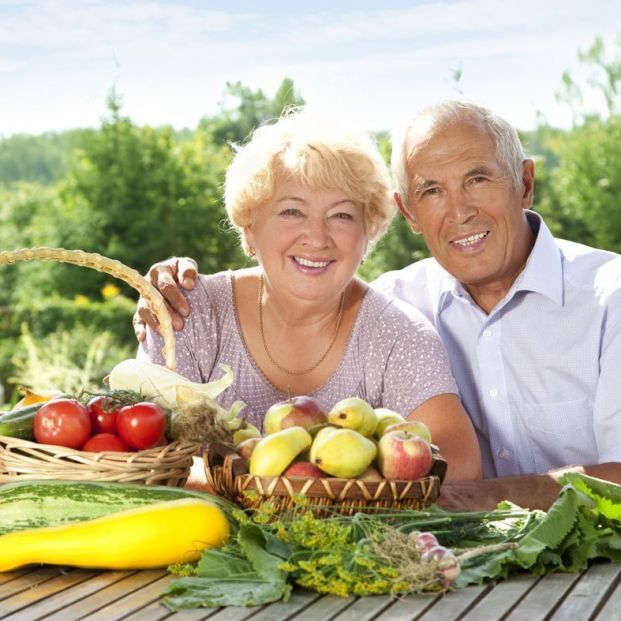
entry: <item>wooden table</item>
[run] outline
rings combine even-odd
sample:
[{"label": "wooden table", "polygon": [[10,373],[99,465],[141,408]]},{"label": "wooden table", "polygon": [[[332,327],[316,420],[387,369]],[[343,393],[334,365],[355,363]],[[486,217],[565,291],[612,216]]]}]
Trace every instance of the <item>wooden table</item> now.
[{"label": "wooden table", "polygon": [[548,619],[574,621],[597,619],[601,621],[621,620],[621,564],[595,563],[583,574],[555,574],[540,578],[526,574],[513,577],[494,586],[470,587],[440,596],[412,596],[399,600],[381,596],[363,598],[324,596],[296,589],[289,602],[253,608],[195,609],[173,614],[157,600],[173,577],[161,570],[149,570],[133,572],[97,571],[48,567],[38,567],[0,575],[0,620],[5,621],[74,621],[79,619],[110,621],[121,619],[130,621],[190,620],[234,621],[248,619],[255,621],[281,621],[292,619],[299,621],[366,621],[437,620],[494,621],[502,619],[533,621]]}]

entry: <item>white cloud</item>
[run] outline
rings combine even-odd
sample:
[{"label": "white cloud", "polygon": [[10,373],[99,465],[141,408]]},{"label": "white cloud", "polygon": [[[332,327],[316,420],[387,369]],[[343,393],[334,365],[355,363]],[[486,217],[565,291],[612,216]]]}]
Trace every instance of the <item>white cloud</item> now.
[{"label": "white cloud", "polygon": [[306,100],[343,105],[378,129],[387,126],[396,116],[430,100],[457,95],[450,71],[461,68],[464,95],[509,111],[508,117],[522,124],[540,107],[549,109],[563,70],[575,63],[576,51],[589,45],[596,34],[610,35],[621,23],[621,9],[606,0],[476,0],[412,2],[408,9],[389,1],[334,2],[328,9],[328,2],[284,4],[269,0],[253,5],[252,12],[239,9],[236,2],[188,0],[0,0],[0,132],[32,131],[97,123],[105,107],[105,94],[115,82],[125,101],[125,111],[138,123],[194,126],[202,114],[214,112],[226,81],[240,81],[271,94],[285,76],[292,77]]}]

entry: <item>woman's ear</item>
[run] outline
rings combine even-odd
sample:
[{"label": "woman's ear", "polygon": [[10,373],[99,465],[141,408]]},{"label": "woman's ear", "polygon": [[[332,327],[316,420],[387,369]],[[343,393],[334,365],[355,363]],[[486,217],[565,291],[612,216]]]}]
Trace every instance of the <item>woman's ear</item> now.
[{"label": "woman's ear", "polygon": [[416,234],[420,234],[421,232],[420,228],[414,216],[404,202],[399,194],[400,193],[395,192],[393,196],[396,203],[400,211],[408,223],[412,231]]},{"label": "woman's ear", "polygon": [[248,250],[248,254],[253,258],[256,254],[253,231],[252,230],[252,225],[247,225],[243,227],[243,237],[244,243]]}]

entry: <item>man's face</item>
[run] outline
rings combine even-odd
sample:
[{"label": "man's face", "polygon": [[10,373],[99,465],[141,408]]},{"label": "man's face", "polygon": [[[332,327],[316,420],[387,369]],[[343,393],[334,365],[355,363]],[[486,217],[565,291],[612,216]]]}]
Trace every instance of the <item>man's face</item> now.
[{"label": "man's face", "polygon": [[523,211],[531,206],[534,169],[531,160],[524,163],[524,188],[516,189],[505,169],[497,159],[495,145],[491,137],[472,122],[455,122],[432,131],[430,138],[415,144],[408,168],[410,184],[407,208],[400,204],[401,209],[415,232],[422,234],[431,253],[440,264],[466,286],[477,303],[488,312],[505,294],[523,267],[532,247],[533,237]]}]

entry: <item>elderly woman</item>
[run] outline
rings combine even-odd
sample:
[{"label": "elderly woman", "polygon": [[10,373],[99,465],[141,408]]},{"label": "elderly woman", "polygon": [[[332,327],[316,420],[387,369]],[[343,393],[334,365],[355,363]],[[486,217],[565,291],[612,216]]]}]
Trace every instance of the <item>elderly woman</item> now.
[{"label": "elderly woman", "polygon": [[[359,396],[375,407],[385,407],[426,423],[449,464],[448,478],[476,478],[481,475],[480,457],[475,433],[459,398],[443,345],[430,323],[415,311],[398,307],[396,302],[371,289],[354,275],[369,248],[385,231],[394,213],[386,167],[374,143],[364,134],[350,134],[326,125],[305,111],[297,111],[256,130],[247,144],[238,149],[225,177],[225,204],[230,221],[239,233],[244,250],[259,266],[198,277],[196,287],[186,293],[192,312],[177,337],[177,370],[193,381],[205,382],[219,377],[218,363],[226,363],[234,369],[235,382],[218,400],[226,408],[239,399],[248,404],[243,415],[260,429],[266,409],[290,395],[313,395],[327,411],[341,398]],[[161,337],[150,329],[141,349],[141,357],[161,363]]]}]

